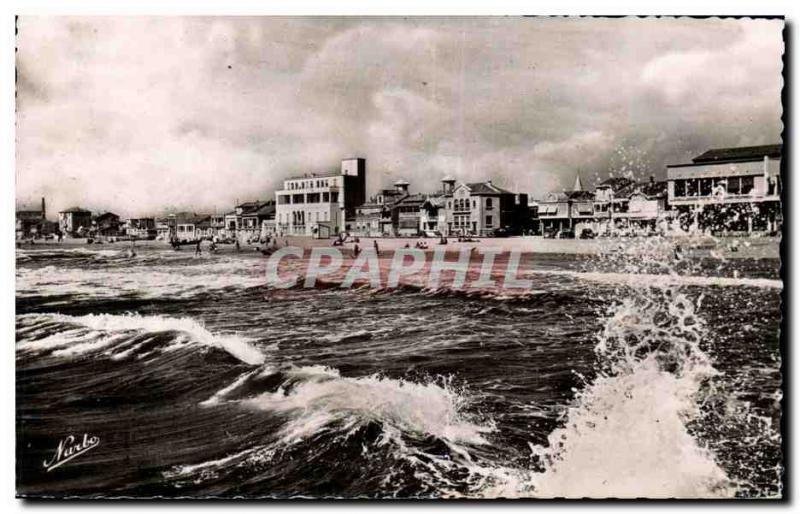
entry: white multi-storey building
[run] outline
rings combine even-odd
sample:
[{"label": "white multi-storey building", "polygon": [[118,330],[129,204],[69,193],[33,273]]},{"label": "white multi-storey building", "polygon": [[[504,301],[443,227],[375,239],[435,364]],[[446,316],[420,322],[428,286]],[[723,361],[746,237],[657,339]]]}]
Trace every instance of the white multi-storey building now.
[{"label": "white multi-storey building", "polygon": [[340,171],[320,174],[311,173],[284,180],[283,189],[276,192],[275,228],[278,234],[320,237],[330,237],[350,229],[350,222],[355,218],[355,208],[365,202],[366,178],[366,161],[361,157],[342,160]]}]

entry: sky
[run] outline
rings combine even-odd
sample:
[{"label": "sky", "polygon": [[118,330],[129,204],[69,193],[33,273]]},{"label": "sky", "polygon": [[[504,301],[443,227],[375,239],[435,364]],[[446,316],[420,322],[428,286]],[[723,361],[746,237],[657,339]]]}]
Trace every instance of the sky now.
[{"label": "sky", "polygon": [[782,130],[782,20],[663,18],[525,18],[515,17],[453,18],[122,17],[19,17],[17,47],[16,193],[18,205],[35,205],[46,196],[49,215],[73,205],[130,216],[156,215],[172,208],[206,213],[230,211],[236,202],[270,198],[288,176],[337,170],[343,157],[366,157],[369,195],[403,177],[415,192],[435,191],[446,174],[461,182],[487,181],[540,198],[548,192],[571,188],[578,173],[588,188],[610,176],[663,179],[666,165],[684,162],[710,148],[779,143]]}]

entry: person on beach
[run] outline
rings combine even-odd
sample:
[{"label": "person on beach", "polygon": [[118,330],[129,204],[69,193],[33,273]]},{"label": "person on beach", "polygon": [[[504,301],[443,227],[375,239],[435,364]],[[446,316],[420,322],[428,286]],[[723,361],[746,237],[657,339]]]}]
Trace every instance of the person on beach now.
[{"label": "person on beach", "polygon": [[376,239],[375,241],[374,239],[373,244],[376,256],[379,255],[379,247]]},{"label": "person on beach", "polygon": [[235,239],[235,248],[236,252],[239,252],[240,250],[240,244],[238,239],[239,238]]},{"label": "person on beach", "polygon": [[361,251],[358,245],[359,244],[355,244],[353,250],[353,254],[354,258],[359,256],[357,255],[359,255]]},{"label": "person on beach", "polygon": [[200,255],[202,254],[201,249],[201,244],[202,240],[200,239],[199,238],[196,244],[195,256]]}]

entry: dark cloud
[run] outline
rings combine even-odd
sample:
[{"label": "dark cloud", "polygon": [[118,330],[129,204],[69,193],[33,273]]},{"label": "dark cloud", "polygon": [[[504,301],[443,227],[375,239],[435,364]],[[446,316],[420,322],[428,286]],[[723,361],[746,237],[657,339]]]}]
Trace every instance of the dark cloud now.
[{"label": "dark cloud", "polygon": [[77,204],[135,214],[160,211],[164,206],[225,210],[237,199],[265,197],[290,173],[334,169],[342,156],[367,156],[370,188],[377,189],[402,175],[418,190],[434,189],[444,173],[465,181],[488,178],[536,195],[570,185],[579,171],[587,183],[612,174],[663,175],[665,163],[682,161],[709,147],[774,142],[780,138],[782,22],[765,20],[488,18],[23,18],[19,21],[17,193],[21,200],[46,195],[55,209]]}]

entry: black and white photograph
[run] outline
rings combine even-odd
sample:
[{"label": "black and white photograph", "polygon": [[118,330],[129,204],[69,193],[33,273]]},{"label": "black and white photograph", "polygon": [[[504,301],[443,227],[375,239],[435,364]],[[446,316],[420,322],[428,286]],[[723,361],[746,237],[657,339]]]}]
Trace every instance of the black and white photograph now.
[{"label": "black and white photograph", "polygon": [[785,108],[787,20],[780,16],[461,16],[93,15],[19,14],[14,23],[14,395],[14,488],[18,499],[508,500],[600,499],[785,500],[787,495],[785,293],[789,139]]}]

